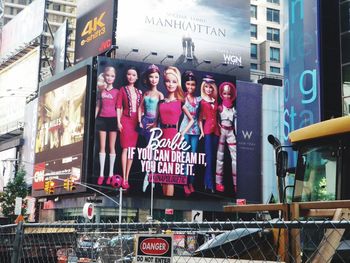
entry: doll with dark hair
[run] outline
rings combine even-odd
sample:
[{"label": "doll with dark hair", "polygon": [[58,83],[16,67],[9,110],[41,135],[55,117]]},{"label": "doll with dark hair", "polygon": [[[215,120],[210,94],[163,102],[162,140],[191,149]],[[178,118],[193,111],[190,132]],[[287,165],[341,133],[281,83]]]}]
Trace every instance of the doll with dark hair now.
[{"label": "doll with dark hair", "polygon": [[140,105],[142,98],[142,92],[136,88],[136,84],[139,75],[137,69],[134,67],[128,67],[126,73],[126,85],[121,88],[119,92],[117,103],[117,114],[118,128],[120,132],[120,142],[122,150],[121,161],[122,165],[123,181],[122,186],[124,189],[128,189],[129,185],[128,181],[133,159],[127,159],[127,152],[129,147],[136,147],[138,136],[136,129],[138,122],[138,109]]},{"label": "doll with dark hair", "polygon": [[[152,128],[157,114],[157,110],[158,102],[164,99],[164,96],[157,88],[160,78],[160,70],[156,65],[152,64],[147,69],[143,75],[143,83],[148,89],[144,94],[143,98],[142,98],[140,106],[138,110],[138,119],[141,132],[142,136],[144,136],[148,144],[150,137],[150,128]],[[150,173],[146,172],[143,183],[143,192],[145,192],[149,183],[149,174]]]},{"label": "doll with dark hair", "polygon": [[[196,97],[195,95],[197,80],[193,72],[191,71],[185,71],[183,75],[183,82],[186,93],[184,105],[190,113],[193,119],[193,124],[184,135],[184,138],[190,146],[190,152],[197,152],[198,143],[200,138],[204,136],[199,127],[198,119],[199,115],[199,107],[201,99],[201,96]],[[188,175],[187,180],[187,185],[184,185],[184,191],[186,195],[189,195],[196,190],[194,190],[194,181],[195,177],[193,173],[192,175]],[[185,114],[180,126],[180,132],[184,130],[188,123],[189,119]]]}]

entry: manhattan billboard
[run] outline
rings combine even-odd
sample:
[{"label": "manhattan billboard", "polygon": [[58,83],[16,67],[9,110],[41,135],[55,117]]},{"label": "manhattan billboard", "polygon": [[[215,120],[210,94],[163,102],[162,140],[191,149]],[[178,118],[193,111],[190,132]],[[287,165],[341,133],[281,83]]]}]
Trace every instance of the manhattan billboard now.
[{"label": "manhattan billboard", "polygon": [[[180,67],[168,66],[98,57],[96,92],[95,126],[92,181],[90,183],[104,187],[122,186],[128,196],[149,196],[151,190],[156,198],[190,198],[197,199],[217,198],[222,199],[238,197],[253,201],[260,201],[260,159],[253,156],[260,156],[261,90],[259,85],[248,85],[244,82],[236,83],[235,77],[227,75],[187,69]],[[244,191],[252,186],[255,191]]]},{"label": "manhattan billboard", "polygon": [[234,75],[240,80],[249,81],[250,73],[250,2],[245,0],[234,0],[208,1],[204,0],[194,1],[148,0],[144,1],[130,0],[118,0],[118,18],[116,40],[118,58],[136,61],[142,61],[150,63],[179,66],[189,69],[193,69],[216,72],[221,74]]},{"label": "manhattan billboard", "polygon": [[98,55],[108,50],[112,46],[113,40],[113,36],[115,29],[115,19],[114,12],[115,1],[105,0],[79,0],[77,6],[76,40],[75,43],[75,64],[89,57]]},{"label": "manhattan billboard", "polygon": [[71,178],[75,183],[85,182],[83,159],[84,142],[86,113],[85,108],[86,95],[88,87],[88,69],[86,66],[81,68],[43,85],[40,87],[39,94],[37,125],[35,149],[35,155],[34,176],[32,186],[32,195],[36,197],[48,195],[44,190],[45,181],[51,181],[55,182],[54,191],[55,195],[86,191],[84,187],[78,185],[75,191],[69,192],[63,188],[63,183],[64,179]]}]

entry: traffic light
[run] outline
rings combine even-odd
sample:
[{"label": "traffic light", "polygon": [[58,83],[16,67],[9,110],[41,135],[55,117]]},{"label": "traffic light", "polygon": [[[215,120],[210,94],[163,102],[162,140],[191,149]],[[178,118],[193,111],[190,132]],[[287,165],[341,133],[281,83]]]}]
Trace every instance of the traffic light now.
[{"label": "traffic light", "polygon": [[69,179],[67,178],[68,179],[64,179],[64,181],[63,186],[65,190],[69,191],[69,187],[70,187],[69,183]]},{"label": "traffic light", "polygon": [[72,191],[76,190],[76,185],[74,180],[72,179],[71,179],[67,182],[69,182],[69,190]]},{"label": "traffic light", "polygon": [[44,182],[44,191],[47,193],[49,193],[49,187],[50,181],[48,180]]},{"label": "traffic light", "polygon": [[44,186],[44,191],[48,194],[54,194],[55,182],[50,180],[46,180],[48,181],[45,181]]},{"label": "traffic light", "polygon": [[53,181],[49,181],[49,194],[54,194],[55,182]]}]

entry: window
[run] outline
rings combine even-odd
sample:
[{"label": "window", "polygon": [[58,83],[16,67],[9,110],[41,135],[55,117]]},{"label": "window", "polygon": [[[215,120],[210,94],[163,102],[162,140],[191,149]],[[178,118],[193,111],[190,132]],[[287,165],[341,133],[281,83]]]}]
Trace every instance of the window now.
[{"label": "window", "polygon": [[280,0],[268,0],[266,1],[272,3],[276,4],[280,4]]},{"label": "window", "polygon": [[267,8],[267,12],[266,17],[267,15],[267,21],[269,21],[279,23],[280,21],[280,19],[279,10],[271,9],[272,8]]},{"label": "window", "polygon": [[278,42],[280,41],[280,30],[278,29],[268,27],[267,30],[267,40]]},{"label": "window", "polygon": [[278,61],[279,63],[280,59],[280,49],[278,48],[270,47],[270,60],[273,61]]},{"label": "window", "polygon": [[257,25],[253,24],[251,24],[250,29],[251,37],[256,38],[257,38]]},{"label": "window", "polygon": [[257,59],[257,44],[251,44],[251,58],[253,58]]},{"label": "window", "polygon": [[270,68],[270,72],[273,73],[280,73],[280,68],[278,67],[271,66]]},{"label": "window", "polygon": [[250,66],[251,64],[251,69],[256,70],[258,69],[258,65],[255,63],[251,63]]},{"label": "window", "polygon": [[251,5],[250,8],[251,14],[251,18],[257,18],[257,6],[255,5]]}]

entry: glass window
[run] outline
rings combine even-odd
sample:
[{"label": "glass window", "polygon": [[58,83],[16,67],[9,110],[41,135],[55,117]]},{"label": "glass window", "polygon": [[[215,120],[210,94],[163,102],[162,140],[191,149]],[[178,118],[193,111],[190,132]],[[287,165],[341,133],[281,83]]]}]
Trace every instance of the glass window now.
[{"label": "glass window", "polygon": [[325,146],[314,148],[309,148],[304,150],[298,160],[295,189],[295,197],[301,201],[312,201],[331,200],[335,200],[336,195],[337,149],[336,145],[325,145]]},{"label": "glass window", "polygon": [[273,61],[278,61],[279,63],[280,59],[280,49],[278,48],[270,47],[270,60]]},{"label": "glass window", "polygon": [[250,28],[251,32],[250,30],[251,34],[251,37],[256,38],[257,38],[257,25],[253,24],[251,24]]},{"label": "glass window", "polygon": [[257,44],[251,44],[251,58],[255,58],[256,60],[257,56]]},{"label": "glass window", "polygon": [[267,8],[267,21],[269,21],[279,23],[280,21],[280,17],[279,10],[271,9],[272,8]]},{"label": "glass window", "polygon": [[250,66],[251,64],[251,69],[256,70],[258,69],[258,65],[255,63],[251,63]]},{"label": "glass window", "polygon": [[350,30],[350,2],[346,2],[340,5],[341,17],[341,32],[346,32]]},{"label": "glass window", "polygon": [[252,5],[250,6],[251,16],[253,18],[257,18],[257,6],[256,5]]},{"label": "glass window", "polygon": [[270,72],[275,73],[280,73],[280,68],[278,67],[271,66],[270,68]]},{"label": "glass window", "polygon": [[280,41],[280,31],[279,29],[267,27],[267,40],[278,42]]},{"label": "glass window", "polygon": [[266,1],[272,3],[276,4],[280,4],[280,0],[268,0]]}]

